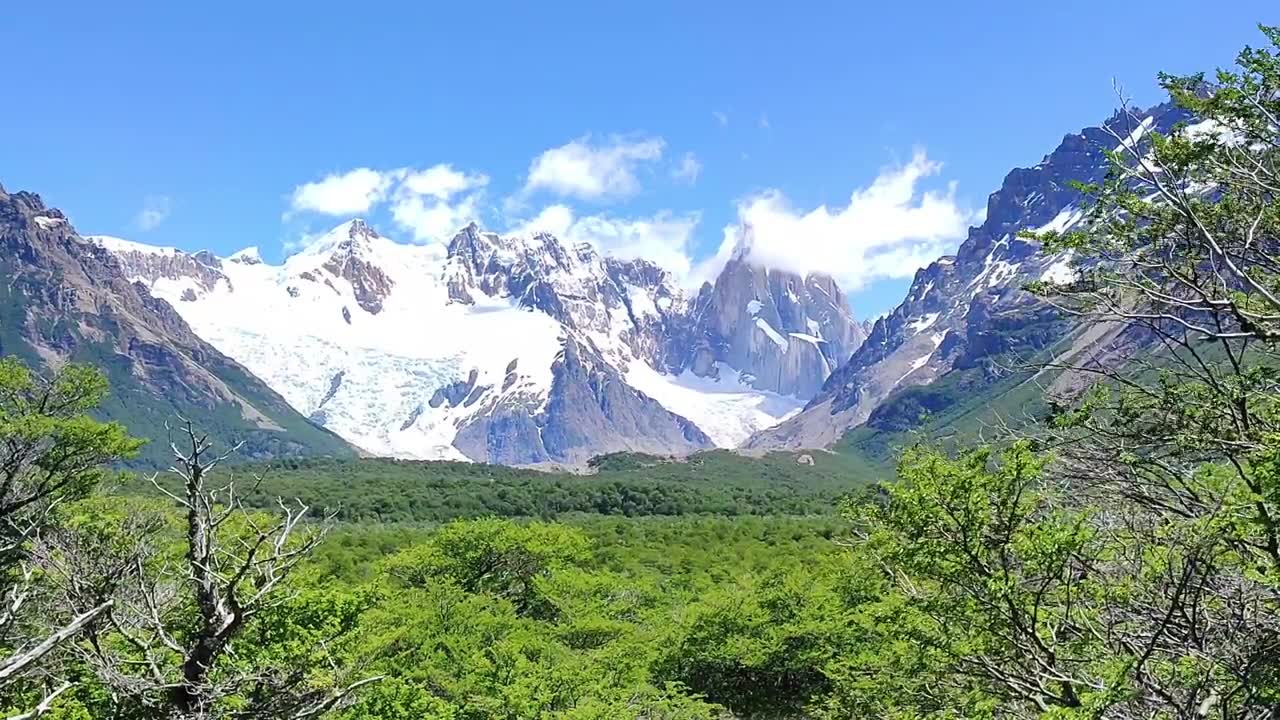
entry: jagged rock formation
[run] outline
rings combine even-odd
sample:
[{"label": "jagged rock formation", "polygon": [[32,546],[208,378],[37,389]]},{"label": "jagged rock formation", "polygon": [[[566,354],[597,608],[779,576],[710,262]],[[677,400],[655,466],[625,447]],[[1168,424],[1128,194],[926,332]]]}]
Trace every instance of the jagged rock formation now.
[{"label": "jagged rock formation", "polygon": [[698,319],[692,354],[688,359],[689,366],[700,375],[712,374],[716,361],[749,371],[752,387],[795,397],[812,397],[835,368],[846,360],[863,340],[862,327],[853,319],[845,297],[830,277],[815,275],[805,277],[752,265],[744,252],[731,258],[713,285],[704,286],[692,314]]},{"label": "jagged rock formation", "polygon": [[171,248],[157,248],[107,236],[94,236],[87,239],[110,250],[120,262],[128,277],[141,279],[149,286],[166,283],[175,283],[183,285],[182,301],[192,301],[211,290],[221,281],[226,281],[226,276],[222,272],[222,260],[206,250],[190,254]]},{"label": "jagged rock formation", "polygon": [[381,311],[383,300],[389,295],[394,284],[382,269],[367,257],[370,251],[371,240],[379,238],[378,234],[362,220],[355,220],[348,225],[346,240],[339,241],[322,267],[335,277],[345,280],[350,284],[356,303],[367,312],[375,315]]}]

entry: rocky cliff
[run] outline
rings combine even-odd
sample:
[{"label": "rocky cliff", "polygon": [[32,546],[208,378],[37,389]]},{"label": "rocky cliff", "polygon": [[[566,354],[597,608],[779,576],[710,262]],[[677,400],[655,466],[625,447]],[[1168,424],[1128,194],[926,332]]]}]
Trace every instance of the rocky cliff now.
[{"label": "rocky cliff", "polygon": [[[133,433],[152,440],[145,457],[167,463],[164,423],[180,416],[196,421],[214,437],[227,443],[243,441],[249,457],[312,454],[350,454],[350,447],[335,436],[300,417],[278,394],[193,332],[181,315],[167,302],[152,295],[144,284],[133,282],[119,255],[81,238],[60,211],[46,206],[38,195],[26,192],[10,193],[0,188],[0,353],[18,355],[35,364],[53,367],[68,361],[90,362],[104,369],[112,383],[112,396],[103,413],[126,424]],[[216,282],[217,267],[175,251],[148,264],[146,271],[159,278],[181,277],[186,284],[204,285]]]}]

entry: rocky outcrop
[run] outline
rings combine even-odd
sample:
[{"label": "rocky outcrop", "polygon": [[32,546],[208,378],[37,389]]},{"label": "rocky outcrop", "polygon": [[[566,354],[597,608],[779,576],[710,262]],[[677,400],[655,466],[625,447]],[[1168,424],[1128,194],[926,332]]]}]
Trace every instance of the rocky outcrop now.
[{"label": "rocky outcrop", "polygon": [[453,444],[470,458],[513,465],[552,463],[580,465],[593,456],[621,450],[663,455],[682,454],[714,446],[708,437],[690,421],[672,413],[655,401],[627,385],[615,368],[593,349],[570,339],[552,367],[553,379],[551,391],[540,408],[519,402],[504,403],[461,428]]},{"label": "rocky outcrop", "polygon": [[722,362],[749,375],[752,387],[802,398],[812,397],[835,368],[845,361],[863,341],[863,330],[850,313],[846,298],[829,276],[813,275],[803,278],[794,273],[771,270],[751,263],[748,251],[736,253],[712,285],[704,285],[692,312],[697,321],[690,355],[686,363],[696,374],[714,373],[714,363]]},{"label": "rocky outcrop", "polygon": [[335,277],[342,278],[350,284],[356,301],[363,310],[374,315],[381,312],[384,300],[390,293],[394,284],[384,270],[368,259],[365,254],[370,240],[380,236],[362,220],[356,219],[349,224],[348,238],[337,245],[322,267]]},{"label": "rocky outcrop", "polygon": [[186,284],[182,292],[192,301],[215,288],[219,282],[228,282],[222,270],[222,260],[206,250],[191,254],[168,248],[153,248],[111,238],[97,236],[88,239],[110,250],[120,262],[128,278],[143,281],[149,286],[164,280]]}]

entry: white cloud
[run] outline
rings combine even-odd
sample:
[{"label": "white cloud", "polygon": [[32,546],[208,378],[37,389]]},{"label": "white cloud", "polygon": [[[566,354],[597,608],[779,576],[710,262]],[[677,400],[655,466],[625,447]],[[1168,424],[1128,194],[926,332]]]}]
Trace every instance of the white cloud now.
[{"label": "white cloud", "polygon": [[404,178],[400,188],[414,194],[431,196],[444,201],[456,193],[486,186],[490,180],[483,174],[470,174],[456,170],[449,164],[438,164],[422,171],[409,171]]},{"label": "white cloud", "polygon": [[169,196],[149,196],[144,199],[143,206],[134,219],[134,223],[141,231],[150,231],[161,225],[169,217],[171,210],[171,201]]},{"label": "white cloud", "polygon": [[410,193],[397,198],[391,205],[392,220],[402,228],[412,233],[412,239],[417,242],[447,242],[461,228],[479,216],[479,193],[468,194],[454,200],[443,200],[430,195]]},{"label": "white cloud", "polygon": [[387,203],[394,223],[410,232],[415,242],[448,241],[455,231],[478,216],[484,189],[490,181],[486,175],[458,170],[449,164],[442,163],[424,169],[402,168],[381,171],[368,168],[359,168],[340,174],[331,174],[320,180],[295,187],[292,195],[290,212],[285,214],[286,220],[292,213],[307,211],[331,215],[365,214]]},{"label": "white cloud", "polygon": [[759,119],[759,127],[762,129],[770,129],[771,125],[767,115],[762,113]]},{"label": "white cloud", "polygon": [[398,171],[382,172],[365,167],[352,170],[342,174],[332,173],[318,181],[306,183],[295,188],[291,197],[291,212],[308,211],[337,216],[365,213],[384,198],[391,185],[397,178]]},{"label": "white cloud", "polygon": [[523,191],[525,195],[538,190],[546,190],[562,196],[571,196],[591,200],[626,197],[638,193],[641,185],[636,175],[639,164],[660,160],[666,143],[660,138],[628,140],[614,135],[604,144],[592,144],[590,136],[585,136],[558,147],[547,150],[532,161]]},{"label": "white cloud", "polygon": [[693,152],[686,152],[682,157],[680,163],[672,169],[671,174],[672,178],[679,182],[684,182],[691,185],[695,183],[702,169],[702,165],[697,159]]},{"label": "white cloud", "polygon": [[483,190],[490,180],[485,174],[457,171],[449,164],[439,164],[421,171],[405,171],[402,179],[393,194],[391,205],[392,218],[400,227],[411,232],[416,242],[447,242],[461,227],[478,218]]},{"label": "white cloud", "polygon": [[625,259],[640,258],[650,261],[680,277],[688,275],[693,266],[690,256],[693,233],[699,221],[698,214],[679,215],[668,211],[662,211],[648,218],[618,218],[600,214],[577,217],[571,209],[563,205],[553,205],[543,209],[537,216],[514,227],[509,233],[517,235],[526,235],[535,232],[547,232],[570,244],[585,242],[592,245],[603,254]]},{"label": "white cloud", "polygon": [[712,114],[718,125],[723,128],[728,126],[729,122],[729,117],[727,113],[720,111],[713,111]]},{"label": "white cloud", "polygon": [[794,208],[779,190],[768,190],[738,203],[739,224],[726,227],[718,253],[695,268],[695,277],[712,277],[740,244],[748,245],[750,258],[768,266],[804,273],[821,272],[834,276],[844,291],[856,291],[877,278],[909,278],[916,270],[955,247],[977,215],[956,203],[954,182],[943,191],[920,189],[920,182],[941,172],[941,164],[929,160],[923,151],[917,151],[907,164],[884,169],[869,186],[853,190],[847,206],[833,209],[823,206],[807,211]]}]

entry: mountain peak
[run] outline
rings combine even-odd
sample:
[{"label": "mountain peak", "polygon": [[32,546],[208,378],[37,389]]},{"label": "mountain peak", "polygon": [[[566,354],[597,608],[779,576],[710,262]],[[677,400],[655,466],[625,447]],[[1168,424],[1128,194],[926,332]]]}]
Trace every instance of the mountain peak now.
[{"label": "mountain peak", "polygon": [[239,263],[245,265],[256,265],[263,264],[264,261],[260,251],[259,247],[255,245],[243,249],[235,253],[228,257],[228,261]]},{"label": "mountain peak", "polygon": [[730,261],[746,262],[754,247],[755,241],[755,235],[753,226],[748,222],[744,221],[740,227],[734,247],[730,256]]},{"label": "mountain peak", "polygon": [[381,236],[370,226],[366,222],[363,218],[355,218],[346,223],[348,237],[353,240],[361,238],[377,238]]},{"label": "mountain peak", "polygon": [[363,250],[367,250],[374,239],[383,237],[362,218],[354,218],[338,225],[323,234],[313,238],[289,258],[294,261],[321,258],[329,258],[336,255],[348,256],[358,254]]}]

